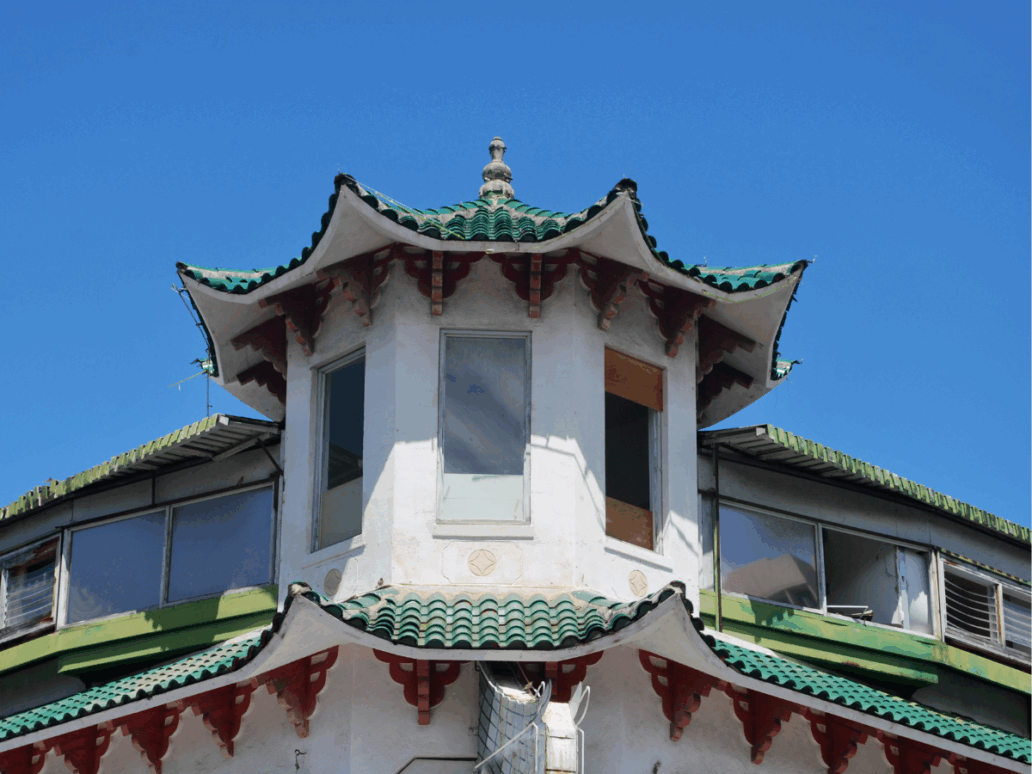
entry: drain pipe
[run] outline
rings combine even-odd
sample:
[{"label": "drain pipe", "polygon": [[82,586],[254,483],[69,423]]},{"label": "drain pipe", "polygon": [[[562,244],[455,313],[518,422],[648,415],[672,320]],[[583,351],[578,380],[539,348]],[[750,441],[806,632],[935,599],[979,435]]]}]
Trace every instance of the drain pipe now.
[{"label": "drain pipe", "polygon": [[713,568],[714,588],[716,599],[715,627],[718,632],[722,632],[722,605],[720,559],[720,494],[719,461],[718,454],[720,445],[715,443],[712,448],[712,463],[714,484],[713,513]]}]

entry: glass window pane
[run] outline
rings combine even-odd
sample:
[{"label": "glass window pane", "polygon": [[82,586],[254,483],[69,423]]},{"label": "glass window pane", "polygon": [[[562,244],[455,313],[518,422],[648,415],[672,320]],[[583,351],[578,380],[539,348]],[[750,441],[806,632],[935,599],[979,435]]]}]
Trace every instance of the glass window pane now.
[{"label": "glass window pane", "polygon": [[1004,591],[1003,596],[1003,605],[1004,623],[1006,638],[1006,647],[1023,655],[1027,658],[1032,656],[1032,609],[1030,609],[1030,601],[1026,598]]},{"label": "glass window pane", "polygon": [[362,525],[362,495],[364,420],[364,360],[348,364],[326,376],[326,392],[324,466],[324,491],[322,495],[318,547],[322,548],[361,534]]},{"label": "glass window pane", "polygon": [[827,611],[887,625],[903,625],[903,611],[897,575],[897,554],[895,545],[854,534],[825,529],[823,533]]},{"label": "glass window pane", "polygon": [[904,558],[903,569],[906,584],[909,615],[909,625],[911,630],[927,634],[933,634],[933,629],[931,617],[931,590],[928,565],[928,555],[907,549],[899,549]]},{"label": "glass window pane", "polygon": [[68,623],[83,621],[119,613],[151,608],[159,604],[164,547],[165,515],[163,511],[76,531],[72,535],[68,609]]},{"label": "glass window pane", "polygon": [[266,488],[199,502],[173,509],[172,538],[168,601],[174,602],[240,588],[265,584],[271,581],[272,489]]},{"label": "glass window pane", "polygon": [[524,469],[527,441],[526,413],[527,407],[527,339],[494,337],[448,337],[445,344],[443,421],[442,425],[443,477],[443,520],[522,520],[524,516]]},{"label": "glass window pane", "polygon": [[725,506],[720,507],[720,558],[722,591],[740,593],[803,607],[819,608],[819,597],[817,589],[815,528],[807,524],[777,517],[746,512]]}]

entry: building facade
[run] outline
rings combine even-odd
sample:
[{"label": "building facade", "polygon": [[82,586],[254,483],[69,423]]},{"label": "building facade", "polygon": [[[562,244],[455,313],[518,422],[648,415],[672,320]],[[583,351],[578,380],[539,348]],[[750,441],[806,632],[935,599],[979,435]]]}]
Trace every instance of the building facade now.
[{"label": "building facade", "polygon": [[779,338],[806,262],[730,270],[685,265],[657,249],[630,179],[578,214],[543,211],[515,199],[501,139],[495,138],[478,200],[433,210],[413,210],[340,174],[320,227],[299,258],[269,270],[230,271],[179,264],[178,272],[208,335],[212,377],[266,420],[217,415],[69,479],[38,488],[0,512],[0,772],[199,771],[408,772],[745,771],[756,765],[778,771],[1028,771],[1029,743],[1029,530],[771,426],[706,431],[779,385],[793,365],[779,354]]}]

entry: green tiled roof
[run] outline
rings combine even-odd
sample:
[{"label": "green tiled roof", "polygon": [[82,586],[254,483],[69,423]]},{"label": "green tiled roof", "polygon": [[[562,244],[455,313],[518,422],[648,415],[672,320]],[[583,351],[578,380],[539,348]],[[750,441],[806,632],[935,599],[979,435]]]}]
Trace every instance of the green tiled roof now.
[{"label": "green tiled roof", "polygon": [[[397,644],[429,648],[552,650],[584,643],[618,630],[639,619],[678,590],[669,586],[652,595],[632,603],[621,602],[583,591],[545,595],[496,594],[489,592],[460,593],[436,591],[431,592],[385,587],[341,603],[332,603],[313,591],[305,591],[303,595],[346,624]],[[691,615],[691,603],[683,600]]]},{"label": "green tiled roof", "polygon": [[37,731],[82,717],[187,686],[238,669],[252,659],[271,636],[270,630],[266,629],[232,640],[224,642],[210,649],[162,666],[75,694],[49,704],[0,719],[0,741]]},{"label": "green tiled roof", "polygon": [[1025,543],[1031,543],[1029,527],[1012,522],[841,452],[768,424],[741,428],[700,432],[704,440],[709,438],[771,463],[786,465],[819,474],[833,481],[839,480],[897,493],[970,522]]},{"label": "green tiled roof", "polygon": [[310,246],[303,248],[300,257],[276,267],[246,270],[212,269],[181,263],[176,266],[184,275],[218,291],[235,294],[247,294],[306,262],[324,235],[339,197],[340,186],[346,186],[379,214],[416,233],[445,241],[475,241],[537,243],[558,237],[574,230],[595,216],[622,193],[628,193],[634,206],[640,231],[655,258],[670,267],[715,288],[731,293],[759,289],[781,281],[806,267],[806,261],[732,269],[711,268],[704,266],[686,266],[682,261],[670,259],[666,252],[657,249],[657,242],[648,232],[648,223],[642,214],[634,180],[621,180],[606,196],[579,212],[564,213],[533,207],[518,200],[491,197],[433,209],[410,208],[363,186],[347,174],[335,177],[335,190],[329,199],[328,211],[322,216],[320,230],[312,234]]},{"label": "green tiled roof", "polygon": [[807,694],[953,741],[1026,763],[1032,762],[1032,742],[1028,739],[953,716],[937,712],[919,704],[883,692],[848,679],[822,672],[807,666],[750,650],[707,636],[706,641],[718,656],[742,674],[792,690]]},{"label": "green tiled roof", "polygon": [[144,471],[141,462],[147,469],[198,459],[198,455],[187,452],[181,455],[176,451],[178,447],[187,446],[196,451],[216,453],[264,432],[279,432],[275,423],[266,421],[219,414],[215,414],[186,426],[155,440],[113,457],[108,461],[59,481],[53,480],[35,488],[8,505],[0,508],[0,520],[33,510],[98,482]]}]

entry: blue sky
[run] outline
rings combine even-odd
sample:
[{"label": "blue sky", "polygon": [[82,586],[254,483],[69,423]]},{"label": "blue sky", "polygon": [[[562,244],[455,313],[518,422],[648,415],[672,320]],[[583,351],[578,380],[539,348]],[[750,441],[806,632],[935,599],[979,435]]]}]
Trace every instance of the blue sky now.
[{"label": "blue sky", "polygon": [[[1029,280],[1029,4],[915,3],[426,4],[264,3],[6,3],[0,10],[0,74],[6,118],[0,125],[0,249],[5,281],[6,375],[2,383],[0,502],[6,503],[50,477],[63,478],[206,415],[204,378],[168,386],[194,373],[204,345],[172,287],[176,261],[240,269],[280,264],[298,255],[318,226],[337,168],[411,206],[439,206],[474,197],[492,136],[505,137],[516,196],[536,206],[575,211],[598,199],[623,176],[635,178],[651,232],[672,258],[720,266],[813,259],[781,339],[784,355],[804,360],[785,385],[723,425],[772,422],[1023,524],[1030,522]],[[213,410],[250,415],[250,410],[213,385]]]}]

